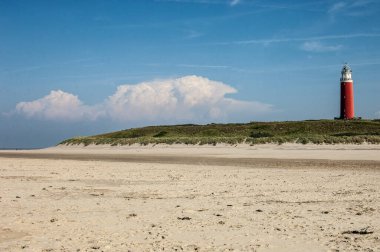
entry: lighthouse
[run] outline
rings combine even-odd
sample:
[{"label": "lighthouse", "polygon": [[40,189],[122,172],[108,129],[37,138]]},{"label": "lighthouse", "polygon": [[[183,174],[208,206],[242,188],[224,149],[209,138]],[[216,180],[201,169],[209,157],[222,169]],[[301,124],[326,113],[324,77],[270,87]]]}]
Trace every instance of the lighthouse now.
[{"label": "lighthouse", "polygon": [[340,85],[341,91],[340,100],[341,98],[340,109],[340,119],[346,119],[344,120],[354,119],[354,93],[353,88],[352,71],[348,64],[346,63],[343,67],[341,73]]}]

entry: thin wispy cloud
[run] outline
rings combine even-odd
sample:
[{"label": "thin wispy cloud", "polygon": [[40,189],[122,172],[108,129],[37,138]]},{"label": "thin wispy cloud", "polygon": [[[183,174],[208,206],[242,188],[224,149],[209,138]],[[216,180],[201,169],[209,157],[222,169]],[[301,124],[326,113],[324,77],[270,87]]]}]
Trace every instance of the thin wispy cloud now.
[{"label": "thin wispy cloud", "polygon": [[[196,4],[202,4],[219,5],[236,5],[241,0],[231,0],[233,1],[225,0],[156,0],[156,2],[168,2],[179,3]],[[236,4],[232,4],[233,2],[237,2]]]},{"label": "thin wispy cloud", "polygon": [[346,8],[347,4],[346,2],[338,2],[334,4],[328,9],[328,13],[333,14],[331,13],[335,13],[341,11]]},{"label": "thin wispy cloud", "polygon": [[378,2],[378,0],[354,0],[351,4],[352,7],[359,7],[366,6],[370,4],[372,4]]},{"label": "thin wispy cloud", "polygon": [[[256,69],[255,69],[230,68],[234,70],[246,73],[256,74],[270,74],[282,72],[304,72],[317,70],[324,69],[328,69],[335,70],[339,71],[344,63],[343,60],[341,64],[327,64],[310,66],[300,65],[290,66],[276,67],[274,70],[273,68],[267,69],[264,68],[260,70]],[[376,66],[380,65],[380,58],[378,59],[374,59],[370,60],[362,61],[349,62],[350,66],[355,67],[372,66]]]},{"label": "thin wispy cloud", "polygon": [[234,6],[240,3],[242,1],[238,0],[231,0],[230,3],[231,6]]},{"label": "thin wispy cloud", "polygon": [[245,1],[240,4],[242,4],[249,5],[254,7],[267,8],[275,10],[282,10],[297,11],[318,12],[324,12],[324,7],[323,9],[324,3],[321,1],[306,1],[302,3],[295,3],[277,2],[273,2],[273,3],[266,1]]},{"label": "thin wispy cloud", "polygon": [[255,44],[268,45],[274,43],[298,42],[305,41],[310,41],[333,40],[343,39],[364,38],[373,38],[380,37],[380,33],[358,33],[354,34],[347,34],[333,35],[329,35],[309,37],[292,37],[276,38],[256,39],[248,40],[244,40],[225,42],[219,42],[211,43],[209,44],[218,45],[240,45]]},{"label": "thin wispy cloud", "polygon": [[195,64],[185,63],[179,64],[161,63],[148,63],[146,64],[142,64],[143,66],[159,68],[160,67],[168,67],[173,68],[171,67],[182,68],[202,68],[219,69],[224,69],[231,68],[231,66],[226,65],[222,65],[204,64]]},{"label": "thin wispy cloud", "polygon": [[203,36],[203,33],[200,32],[196,30],[185,30],[186,36],[185,34],[185,39],[192,39],[197,38]]},{"label": "thin wispy cloud", "polygon": [[180,26],[182,25],[187,27],[185,28],[189,28],[188,26],[196,25],[201,25],[206,23],[210,24],[211,23],[217,23],[237,19],[258,14],[263,13],[277,9],[279,9],[275,7],[259,7],[261,8],[256,8],[252,10],[248,10],[240,11],[235,12],[221,15],[213,15],[190,17],[191,18],[186,17],[179,19],[164,21],[159,20],[152,22],[128,23],[121,23],[107,24],[99,26],[99,28],[104,29],[116,30],[123,29],[131,29],[154,28],[161,28],[161,27],[166,29],[171,26]]},{"label": "thin wispy cloud", "polygon": [[[238,72],[243,73],[259,75],[260,74],[272,74],[281,72],[281,73],[285,72],[289,73],[290,72],[304,72],[317,70],[324,69],[329,69],[333,70],[335,69],[339,71],[344,63],[343,60],[341,64],[328,64],[309,66],[302,65],[288,66],[281,66],[274,68],[276,69],[270,68],[271,69],[263,68],[260,69],[256,68],[253,69],[249,68],[244,68],[234,67],[232,66],[228,67],[229,70]],[[360,67],[367,66],[375,66],[380,65],[380,58],[376,59],[361,61],[349,62],[351,67],[352,66],[354,67],[358,66],[362,66]]]},{"label": "thin wispy cloud", "polygon": [[338,15],[351,16],[362,16],[377,13],[378,11],[378,7],[376,11],[376,6],[374,6],[380,2],[373,0],[347,0],[345,1],[340,1],[333,4],[328,8],[327,12],[330,16],[330,20],[334,21],[336,16]]},{"label": "thin wispy cloud", "polygon": [[189,64],[179,64],[175,65],[178,67],[193,68],[215,68],[213,69],[217,68],[222,69],[230,68],[230,66],[222,65],[205,65]]},{"label": "thin wispy cloud", "polygon": [[291,3],[277,2],[273,2],[262,0],[204,0],[154,0],[157,2],[167,2],[189,4],[217,5],[228,5],[232,7],[238,5],[251,6],[249,7],[262,8],[276,10],[281,10],[285,9],[292,10],[299,10],[317,12],[321,12],[325,10],[321,7],[325,4],[320,1],[310,1],[302,3]]},{"label": "thin wispy cloud", "polygon": [[[213,65],[191,64],[163,64],[157,63],[145,64],[146,66],[153,67],[159,67],[182,68],[197,68],[202,69],[202,68],[206,69],[221,70],[225,71],[226,70],[233,72],[243,73],[250,74],[271,74],[281,72],[295,72],[310,71],[320,69],[340,69],[343,63],[341,64],[327,64],[311,66],[304,66],[306,65],[289,67],[290,66],[279,67],[267,69],[265,68],[244,68],[231,65]],[[350,66],[371,66],[380,65],[380,58],[373,58],[375,59],[358,60],[354,62],[350,62]],[[330,51],[337,48],[330,48]]]},{"label": "thin wispy cloud", "polygon": [[329,52],[338,51],[342,49],[344,47],[341,45],[326,45],[321,43],[317,41],[309,41],[311,42],[306,42],[302,44],[301,49],[305,51],[312,52]]},{"label": "thin wispy cloud", "polygon": [[157,20],[153,22],[125,23],[117,23],[100,25],[99,28],[104,29],[116,30],[131,29],[159,28],[163,28],[167,29],[168,27],[182,25],[194,27],[199,27],[199,25],[210,24],[217,24],[220,22],[242,18],[249,16],[253,16],[258,14],[285,10],[296,11],[321,12],[325,12],[325,10],[320,2],[312,2],[292,4],[284,3],[269,3],[265,1],[254,1],[232,0],[156,0],[156,2],[179,4],[190,4],[213,5],[223,5],[231,7],[238,6],[245,6],[249,7],[243,10],[239,9],[238,11],[230,12],[220,15],[213,15],[190,17],[185,17],[167,21]]}]

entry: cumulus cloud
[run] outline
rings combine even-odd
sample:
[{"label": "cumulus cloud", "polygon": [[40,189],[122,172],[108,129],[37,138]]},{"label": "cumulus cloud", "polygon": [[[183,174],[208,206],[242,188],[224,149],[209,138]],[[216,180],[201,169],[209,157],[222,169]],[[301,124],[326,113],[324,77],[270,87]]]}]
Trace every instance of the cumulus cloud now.
[{"label": "cumulus cloud", "polygon": [[181,122],[185,121],[204,122],[212,120],[225,120],[247,116],[254,116],[261,113],[271,112],[272,105],[259,102],[249,101],[243,101],[226,97],[226,95],[238,92],[234,88],[221,82],[213,81],[203,77],[195,76],[186,76],[181,78],[144,82],[134,85],[123,85],[119,86],[114,94],[105,99],[102,103],[92,106],[84,105],[77,96],[60,90],[56,91],[51,91],[49,95],[35,101],[18,103],[16,107],[17,112],[28,117],[39,118],[51,120],[95,120],[99,118],[108,118],[115,121],[128,122]]},{"label": "cumulus cloud", "polygon": [[51,90],[50,94],[40,99],[35,100],[30,102],[21,102],[16,105],[16,111],[19,113],[31,118],[31,117],[38,118],[54,120],[62,120],[95,119],[102,114],[102,112],[96,111],[96,107],[87,106],[82,103],[77,96],[60,90],[52,91]]},{"label": "cumulus cloud", "polygon": [[325,45],[319,42],[315,41],[310,41],[302,44],[301,49],[305,51],[314,52],[326,52],[337,51],[342,49],[342,45]]}]

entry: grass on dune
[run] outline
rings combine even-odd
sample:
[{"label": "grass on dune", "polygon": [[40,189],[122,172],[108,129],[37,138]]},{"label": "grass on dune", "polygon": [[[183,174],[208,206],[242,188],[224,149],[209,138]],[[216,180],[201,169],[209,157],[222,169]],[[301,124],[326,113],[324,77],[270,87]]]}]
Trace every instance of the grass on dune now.
[{"label": "grass on dune", "polygon": [[360,144],[365,143],[380,144],[380,120],[311,120],[307,121],[264,122],[252,122],[244,124],[218,124],[196,125],[191,124],[166,126],[152,126],[128,129],[99,135],[84,137],[78,137],[66,140],[59,144],[72,145],[83,144],[87,146],[91,144],[125,145],[138,144],[144,145],[151,144],[185,144],[198,145],[224,143],[233,145],[240,143],[255,144],[274,143],[278,144],[287,143],[301,143],[328,144],[347,143]]}]

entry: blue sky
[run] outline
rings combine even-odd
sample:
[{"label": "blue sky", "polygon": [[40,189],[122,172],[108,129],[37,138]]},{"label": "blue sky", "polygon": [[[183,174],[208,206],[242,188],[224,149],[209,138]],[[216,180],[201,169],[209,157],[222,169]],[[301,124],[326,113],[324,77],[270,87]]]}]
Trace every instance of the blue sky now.
[{"label": "blue sky", "polygon": [[8,1],[0,0],[0,148],[21,148],[42,147],[52,145],[68,137],[86,135],[146,125],[183,123],[238,122],[332,118],[339,114],[339,75],[343,63],[348,62],[353,70],[356,115],[366,118],[380,118],[379,82],[380,52],[380,2],[368,0],[326,1],[173,0],[149,1]]}]

